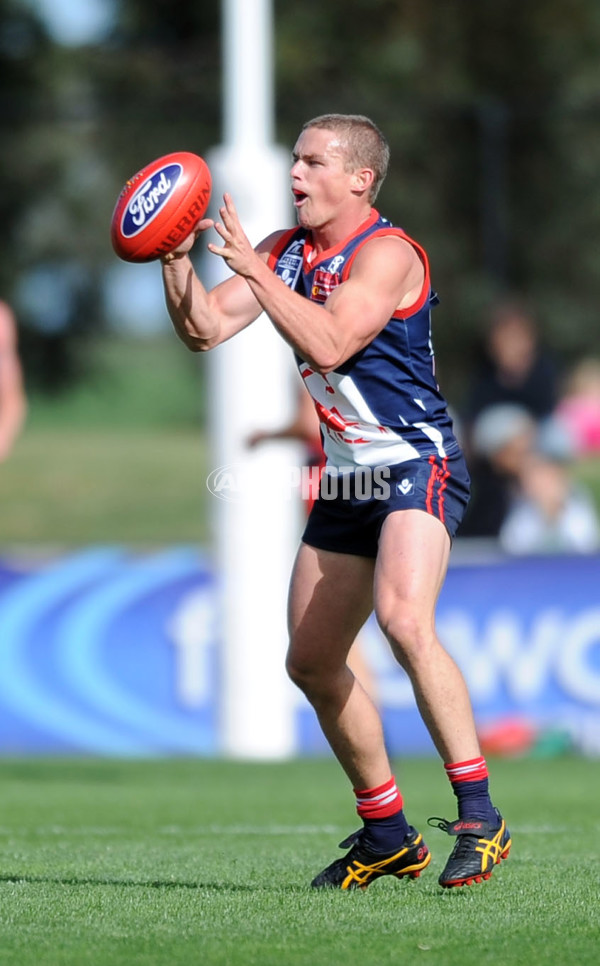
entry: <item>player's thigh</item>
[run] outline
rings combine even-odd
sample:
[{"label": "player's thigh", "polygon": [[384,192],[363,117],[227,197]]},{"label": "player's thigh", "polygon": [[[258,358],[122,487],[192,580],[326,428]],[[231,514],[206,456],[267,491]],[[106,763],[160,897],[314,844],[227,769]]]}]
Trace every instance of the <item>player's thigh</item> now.
[{"label": "player's thigh", "polygon": [[291,581],[288,611],[290,639],[290,654],[295,660],[334,666],[345,660],[348,650],[374,607],[372,596],[374,561],[368,558],[322,550],[302,543],[298,552]]},{"label": "player's thigh", "polygon": [[447,570],[450,547],[450,538],[443,524],[435,517],[421,510],[410,509],[391,513],[386,519],[381,530],[374,580],[374,605],[378,621],[386,634],[402,638],[416,633],[421,627],[425,633],[433,627],[435,607]]}]

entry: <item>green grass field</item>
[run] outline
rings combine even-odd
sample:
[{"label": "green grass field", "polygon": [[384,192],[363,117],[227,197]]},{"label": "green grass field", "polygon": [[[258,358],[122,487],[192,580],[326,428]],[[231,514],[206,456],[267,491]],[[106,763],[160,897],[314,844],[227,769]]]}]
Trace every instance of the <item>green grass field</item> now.
[{"label": "green grass field", "polygon": [[201,361],[172,338],[132,341],[109,339],[89,346],[89,353],[94,362],[91,376],[63,396],[47,397],[31,393],[27,425],[9,460],[0,466],[0,546],[67,546],[112,542],[135,545],[157,545],[173,543],[208,543],[210,531],[210,496],[206,488],[209,447],[204,429],[202,378],[205,371]]},{"label": "green grass field", "polygon": [[[502,760],[492,763],[494,795],[509,821],[513,837],[512,855],[486,883],[444,892],[435,882],[452,842],[438,830],[426,829],[434,860],[418,881],[378,880],[365,893],[312,892],[308,886],[312,876],[337,854],[337,843],[357,825],[351,795],[335,761],[325,759],[266,764],[182,760],[138,762],[102,760],[5,760],[1,762],[2,790],[0,825],[0,963],[4,966],[322,966],[406,964],[528,966],[584,966],[598,961],[600,825],[597,803],[600,793],[599,763],[566,757],[552,760]],[[433,760],[409,760],[395,770],[406,797],[409,820],[424,828],[429,814],[453,816],[453,799],[440,766]]]},{"label": "green grass field", "polygon": [[211,498],[206,488],[206,441],[199,431],[187,428],[178,431],[64,428],[34,426],[23,437],[10,461],[0,469],[0,546],[76,546],[94,543],[111,543],[135,545],[157,545],[181,542],[207,544],[209,537],[210,524],[207,506]]}]

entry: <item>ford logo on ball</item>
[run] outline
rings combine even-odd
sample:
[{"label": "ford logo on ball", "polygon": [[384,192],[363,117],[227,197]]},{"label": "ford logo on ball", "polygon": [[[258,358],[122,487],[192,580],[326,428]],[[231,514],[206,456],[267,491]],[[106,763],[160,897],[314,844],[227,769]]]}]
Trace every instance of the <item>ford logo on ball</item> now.
[{"label": "ford logo on ball", "polygon": [[172,163],[158,170],[147,179],[132,197],[124,212],[121,229],[124,236],[130,239],[145,228],[156,216],[174,190],[183,172],[182,166],[178,163]]}]

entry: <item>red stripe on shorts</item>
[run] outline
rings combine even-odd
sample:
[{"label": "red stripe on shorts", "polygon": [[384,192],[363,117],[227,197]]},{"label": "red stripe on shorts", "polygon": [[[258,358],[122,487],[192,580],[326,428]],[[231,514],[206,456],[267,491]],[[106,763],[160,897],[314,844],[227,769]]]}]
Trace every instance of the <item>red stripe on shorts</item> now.
[{"label": "red stripe on shorts", "polygon": [[[444,523],[444,492],[447,485],[447,481],[450,476],[450,472],[447,468],[447,458],[443,457],[441,468],[436,464],[436,457],[433,453],[429,458],[431,469],[426,492],[426,509],[429,514],[435,515],[434,504],[434,500],[437,495],[437,517]],[[437,493],[436,495],[436,484],[437,486]]]},{"label": "red stripe on shorts", "polygon": [[435,463],[436,457],[432,454],[429,458],[429,463],[431,468],[426,493],[426,509],[429,514],[433,514],[433,501],[434,487],[437,476],[437,467]]},{"label": "red stripe on shorts", "polygon": [[439,487],[438,494],[439,518],[441,522],[444,522],[444,492],[447,485],[447,481],[450,476],[450,472],[447,468],[447,459],[445,456],[442,461],[442,468],[439,477],[440,486]]}]

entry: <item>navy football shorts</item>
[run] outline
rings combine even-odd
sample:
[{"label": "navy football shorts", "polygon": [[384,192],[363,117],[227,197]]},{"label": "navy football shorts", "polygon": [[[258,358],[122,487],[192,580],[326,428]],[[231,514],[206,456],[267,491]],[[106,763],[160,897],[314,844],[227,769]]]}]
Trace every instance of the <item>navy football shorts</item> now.
[{"label": "navy football shorts", "polygon": [[376,558],[380,532],[386,517],[392,512],[409,509],[419,509],[439,519],[445,526],[452,540],[464,514],[470,495],[470,480],[463,454],[459,451],[446,458],[433,455],[389,467],[355,467],[337,471],[326,467],[322,475],[319,496],[310,513],[302,539],[307,544],[320,549]]}]

